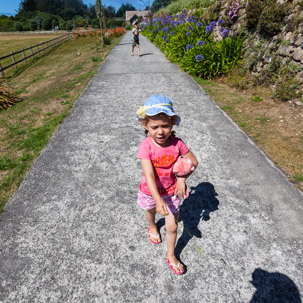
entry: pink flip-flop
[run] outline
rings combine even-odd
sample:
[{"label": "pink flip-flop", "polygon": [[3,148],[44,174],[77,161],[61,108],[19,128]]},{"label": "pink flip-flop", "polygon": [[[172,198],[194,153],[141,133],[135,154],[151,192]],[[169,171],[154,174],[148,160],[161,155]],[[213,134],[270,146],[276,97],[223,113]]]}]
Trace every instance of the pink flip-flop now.
[{"label": "pink flip-flop", "polygon": [[177,272],[174,268],[174,267],[179,268],[180,264],[180,262],[177,263],[179,264],[176,264],[170,263],[169,259],[167,257],[165,260],[168,265],[169,265],[171,269],[174,273],[174,274],[178,275],[182,275],[184,273],[184,269],[183,267],[182,271]]},{"label": "pink flip-flop", "polygon": [[148,226],[148,234],[150,242],[154,244],[160,244],[162,242],[160,238],[160,241],[161,242],[157,242],[155,241],[150,237],[153,237],[155,239],[159,239],[160,237],[160,234],[159,234],[156,236],[150,233],[150,226]]}]

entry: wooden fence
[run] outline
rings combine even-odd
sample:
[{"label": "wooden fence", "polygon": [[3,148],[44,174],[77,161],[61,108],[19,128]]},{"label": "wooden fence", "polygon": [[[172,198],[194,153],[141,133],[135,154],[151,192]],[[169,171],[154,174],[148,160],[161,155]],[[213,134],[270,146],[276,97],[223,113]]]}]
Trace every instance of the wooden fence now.
[{"label": "wooden fence", "polygon": [[[47,41],[21,50],[16,52],[11,51],[11,53],[7,55],[0,57],[0,76],[5,77],[4,72],[6,70],[14,66],[17,71],[17,64],[19,64],[23,62],[27,63],[28,60],[32,60],[36,57],[41,55],[43,52],[43,54],[49,49],[55,46],[60,44],[68,39],[72,38],[73,37],[73,33],[70,33],[63,35]],[[8,64],[2,67],[1,62],[5,62],[2,64]]]}]

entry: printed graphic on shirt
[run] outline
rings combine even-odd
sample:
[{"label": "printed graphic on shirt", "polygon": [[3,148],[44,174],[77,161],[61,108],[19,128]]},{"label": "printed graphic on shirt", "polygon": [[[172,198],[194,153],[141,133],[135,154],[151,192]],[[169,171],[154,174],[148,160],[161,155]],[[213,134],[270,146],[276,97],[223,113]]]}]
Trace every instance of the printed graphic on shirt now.
[{"label": "printed graphic on shirt", "polygon": [[155,168],[160,167],[168,167],[172,164],[174,163],[177,158],[178,157],[172,154],[165,154],[167,155],[162,155],[157,158],[152,160],[153,165]]}]

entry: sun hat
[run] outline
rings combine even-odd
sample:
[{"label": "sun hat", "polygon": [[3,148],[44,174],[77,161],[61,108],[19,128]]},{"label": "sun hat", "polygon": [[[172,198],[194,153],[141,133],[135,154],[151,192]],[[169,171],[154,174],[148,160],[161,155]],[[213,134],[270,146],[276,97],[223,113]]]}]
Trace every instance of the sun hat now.
[{"label": "sun hat", "polygon": [[163,95],[159,94],[155,94],[150,97],[145,101],[144,106],[139,108],[137,111],[137,120],[142,121],[145,117],[146,116],[154,116],[163,113],[169,116],[175,116],[175,125],[179,126],[181,119],[182,118],[174,113],[172,101],[167,97]]}]

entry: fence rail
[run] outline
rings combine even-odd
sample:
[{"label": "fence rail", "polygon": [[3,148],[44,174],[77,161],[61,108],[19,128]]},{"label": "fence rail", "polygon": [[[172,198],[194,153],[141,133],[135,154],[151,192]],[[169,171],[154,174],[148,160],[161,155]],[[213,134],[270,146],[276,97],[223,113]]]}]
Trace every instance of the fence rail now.
[{"label": "fence rail", "polygon": [[[55,38],[27,48],[25,48],[15,52],[11,51],[11,53],[4,56],[0,57],[0,76],[5,77],[4,72],[6,70],[14,66],[17,71],[17,67],[18,68],[17,64],[19,64],[24,61],[26,65],[27,63],[27,59],[34,59],[35,55],[36,55],[40,56],[41,52],[45,53],[45,51],[55,46],[60,44],[66,40],[71,38],[73,37],[73,33],[69,33]],[[6,66],[2,66],[1,62],[5,62]],[[10,59],[11,57],[11,63],[9,63]]]},{"label": "fence rail", "polygon": [[0,36],[15,35],[25,35],[23,36],[30,35],[56,35],[61,34],[70,33],[73,31],[61,30],[56,30],[58,31],[52,30],[48,31],[44,30],[46,31],[14,31],[4,32],[0,32]]}]

